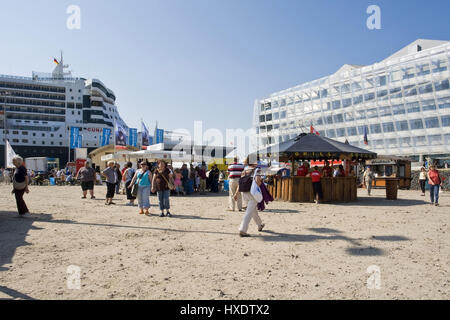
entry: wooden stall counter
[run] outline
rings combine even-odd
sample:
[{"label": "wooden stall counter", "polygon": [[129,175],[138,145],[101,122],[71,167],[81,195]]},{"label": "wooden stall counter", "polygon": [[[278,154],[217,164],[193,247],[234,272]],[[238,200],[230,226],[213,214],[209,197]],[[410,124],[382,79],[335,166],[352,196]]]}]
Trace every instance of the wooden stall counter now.
[{"label": "wooden stall counter", "polygon": [[[284,177],[274,176],[269,180],[268,189],[275,200],[294,202],[314,202],[312,182],[310,177]],[[357,200],[357,182],[356,177],[338,177],[336,178],[321,178],[323,197],[320,201],[327,202],[348,202]]]}]

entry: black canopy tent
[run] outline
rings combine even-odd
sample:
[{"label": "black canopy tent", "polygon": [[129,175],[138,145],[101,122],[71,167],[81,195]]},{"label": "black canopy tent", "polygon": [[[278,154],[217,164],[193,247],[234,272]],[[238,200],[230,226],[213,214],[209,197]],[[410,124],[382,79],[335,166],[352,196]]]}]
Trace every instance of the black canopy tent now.
[{"label": "black canopy tent", "polygon": [[276,159],[283,162],[297,160],[343,160],[362,161],[377,158],[377,154],[373,152],[344,143],[339,142],[325,137],[314,134],[309,134],[303,133],[297,137],[288,141],[263,149],[251,155],[252,156],[256,156],[261,159]]}]

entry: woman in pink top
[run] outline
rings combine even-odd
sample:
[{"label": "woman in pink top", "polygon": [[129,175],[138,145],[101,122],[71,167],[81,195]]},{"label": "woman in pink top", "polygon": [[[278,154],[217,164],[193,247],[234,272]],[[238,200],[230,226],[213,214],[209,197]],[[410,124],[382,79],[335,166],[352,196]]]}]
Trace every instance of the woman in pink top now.
[{"label": "woman in pink top", "polygon": [[176,169],[175,172],[174,177],[175,175],[174,184],[176,188],[177,195],[179,195],[181,191],[182,194],[183,192],[182,181],[182,175],[180,170],[178,169]]}]

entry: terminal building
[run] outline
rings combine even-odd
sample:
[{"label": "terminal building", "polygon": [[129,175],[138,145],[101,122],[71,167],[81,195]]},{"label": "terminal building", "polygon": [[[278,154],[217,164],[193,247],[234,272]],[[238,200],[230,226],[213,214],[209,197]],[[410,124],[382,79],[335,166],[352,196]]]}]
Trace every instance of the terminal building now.
[{"label": "terminal building", "polygon": [[[442,161],[450,159],[450,69],[450,41],[424,40],[417,40],[381,62],[366,66],[345,64],[334,74],[275,93],[256,101],[254,106],[253,125],[258,135],[258,144],[263,147],[288,140],[303,132],[309,132],[311,126],[322,135],[343,142],[347,141],[352,145],[368,149],[382,155],[408,156],[415,161],[422,161],[428,157]],[[368,146],[364,142],[364,133],[367,132]]]}]

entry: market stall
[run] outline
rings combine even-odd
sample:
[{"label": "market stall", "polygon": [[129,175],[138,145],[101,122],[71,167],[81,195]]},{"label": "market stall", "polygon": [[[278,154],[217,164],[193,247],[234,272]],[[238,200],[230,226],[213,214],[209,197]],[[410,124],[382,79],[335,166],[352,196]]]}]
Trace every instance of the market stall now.
[{"label": "market stall", "polygon": [[[302,160],[315,161],[322,161],[326,160],[337,161],[343,161],[345,167],[349,168],[351,163],[358,162],[364,162],[367,160],[377,158],[375,153],[324,137],[313,134],[302,134],[296,138],[268,148],[259,151],[251,156],[256,157],[283,162],[290,162],[292,168],[296,161]],[[274,175],[268,178],[268,188],[275,199],[292,202],[313,202],[313,191],[312,182],[310,177],[298,177],[294,176],[295,170],[290,170],[291,176]],[[344,202],[355,201],[357,198],[357,181],[355,176],[346,176],[345,177],[327,178],[321,178],[323,197],[322,201],[331,202]]]},{"label": "market stall", "polygon": [[373,187],[380,188],[385,188],[387,181],[394,178],[398,180],[398,184],[399,188],[410,189],[411,185],[412,178],[411,171],[411,160],[407,158],[402,157],[388,156],[378,156],[377,158],[366,161],[366,165],[371,167],[371,169],[374,174],[375,178],[373,182]]}]

